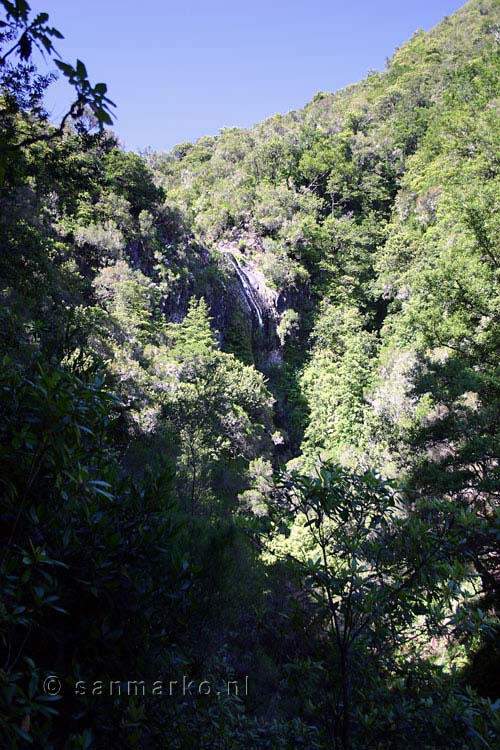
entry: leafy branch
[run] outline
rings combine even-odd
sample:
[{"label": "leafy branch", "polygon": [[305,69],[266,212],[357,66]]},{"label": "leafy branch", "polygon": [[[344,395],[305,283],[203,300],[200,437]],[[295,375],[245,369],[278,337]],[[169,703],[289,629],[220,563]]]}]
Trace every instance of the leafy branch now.
[{"label": "leafy branch", "polygon": [[13,55],[17,55],[22,64],[28,62],[32,55],[34,47],[38,49],[44,58],[46,54],[54,59],[55,64],[76,92],[76,98],[62,118],[60,124],[51,132],[28,137],[15,144],[5,144],[0,147],[0,153],[18,149],[36,142],[49,140],[61,136],[68,119],[76,120],[82,116],[87,107],[93,113],[101,129],[106,125],[112,125],[112,109],[115,105],[107,96],[107,84],[100,82],[92,85],[89,79],[85,64],[78,59],[75,66],[62,60],[54,45],[54,40],[64,38],[60,31],[48,24],[49,16],[45,11],[30,19],[31,8],[25,0],[0,0],[5,12],[5,20],[0,20],[0,42],[13,41],[12,46],[4,53],[0,55],[0,69],[7,65],[7,59]]}]

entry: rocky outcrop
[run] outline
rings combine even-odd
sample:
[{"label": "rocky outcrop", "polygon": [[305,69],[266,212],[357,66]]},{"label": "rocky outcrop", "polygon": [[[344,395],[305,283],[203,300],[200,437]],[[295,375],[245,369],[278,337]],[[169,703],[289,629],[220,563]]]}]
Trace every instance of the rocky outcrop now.
[{"label": "rocky outcrop", "polygon": [[255,280],[251,278],[251,272],[248,268],[244,269],[232,251],[227,251],[227,256],[237,276],[247,305],[250,311],[256,318],[259,328],[262,329],[264,325],[264,317],[268,312],[257,290]]},{"label": "rocky outcrop", "polygon": [[279,348],[279,339],[277,333],[277,325],[279,321],[278,304],[278,293],[270,288],[263,273],[253,258],[241,252],[236,242],[225,242],[220,244],[218,249],[227,262],[229,269],[234,275],[237,286],[237,291],[241,306],[246,312],[251,322],[254,358],[260,369],[265,369],[265,365],[271,353],[276,353]]}]

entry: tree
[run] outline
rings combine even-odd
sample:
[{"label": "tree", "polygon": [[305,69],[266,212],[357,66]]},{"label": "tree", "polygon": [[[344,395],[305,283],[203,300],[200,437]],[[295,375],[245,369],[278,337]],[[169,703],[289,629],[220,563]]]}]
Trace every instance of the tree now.
[{"label": "tree", "polygon": [[[2,470],[0,493],[0,744],[5,748],[62,747],[88,748],[84,737],[95,739],[95,747],[105,747],[111,735],[125,746],[134,748],[126,720],[142,721],[142,715],[137,706],[117,706],[105,694],[98,707],[89,696],[75,693],[76,680],[105,680],[111,675],[143,674],[153,649],[161,649],[165,658],[170,648],[168,643],[191,577],[179,537],[181,525],[174,517],[170,495],[171,475],[165,470],[139,485],[127,478],[119,479],[112,436],[117,400],[107,391],[102,373],[92,368],[80,377],[60,367],[37,367],[24,375],[7,358],[2,361],[0,401],[3,416],[0,432],[0,459]],[[46,675],[59,675],[62,687],[60,696],[47,696],[41,688]]]},{"label": "tree", "polygon": [[175,351],[181,360],[187,358],[198,356],[202,357],[207,355],[215,349],[217,342],[210,325],[210,320],[208,307],[204,298],[197,299],[193,296],[189,302],[188,312],[183,320],[180,324],[175,324],[171,329],[174,336],[174,343]]},{"label": "tree", "polygon": [[144,159],[137,154],[131,152],[127,153],[120,149],[114,149],[105,158],[105,166],[106,182],[118,195],[122,195],[130,203],[132,215],[138,218],[142,211],[154,210],[162,197],[162,190],[154,185],[153,176]]},{"label": "tree", "polygon": [[406,511],[393,483],[382,479],[372,471],[351,472],[337,465],[322,465],[313,477],[294,472],[283,476],[270,509],[277,528],[290,536],[275,538],[268,549],[287,560],[291,568],[305,583],[306,589],[323,612],[325,631],[330,647],[330,665],[338,664],[340,677],[333,710],[333,734],[335,746],[347,750],[353,746],[354,726],[361,724],[370,699],[363,695],[364,690],[375,692],[381,676],[403,654],[408,668],[415,653],[416,643],[423,644],[430,635],[441,636],[453,628],[470,596],[464,585],[474,580],[460,560],[461,535],[470,518],[428,505],[412,512]]}]

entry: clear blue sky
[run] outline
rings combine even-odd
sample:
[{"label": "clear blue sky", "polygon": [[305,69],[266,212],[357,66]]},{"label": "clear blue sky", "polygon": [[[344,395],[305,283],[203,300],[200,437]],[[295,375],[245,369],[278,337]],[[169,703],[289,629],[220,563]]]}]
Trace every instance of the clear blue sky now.
[{"label": "clear blue sky", "polygon": [[[302,107],[318,91],[334,91],[363,77],[371,69],[383,69],[386,58],[418,28],[428,29],[464,4],[459,0],[239,0],[145,0],[138,2],[123,0],[30,0],[33,10],[49,11],[51,21],[66,37],[57,46],[63,58],[73,63],[77,56],[86,63],[92,81],[106,81],[110,95],[117,105],[115,130],[127,148],[168,150],[177,143],[216,133],[222,126],[249,126],[273,114]],[[47,97],[54,118],[63,113],[68,89],[57,83]]]}]

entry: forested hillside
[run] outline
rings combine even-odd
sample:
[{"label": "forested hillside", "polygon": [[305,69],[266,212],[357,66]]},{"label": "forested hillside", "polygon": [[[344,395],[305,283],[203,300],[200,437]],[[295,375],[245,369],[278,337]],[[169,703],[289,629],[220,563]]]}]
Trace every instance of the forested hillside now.
[{"label": "forested hillside", "polygon": [[[112,109],[105,84],[90,84],[83,62],[72,66],[54,56],[58,34],[46,14],[34,15],[25,0],[0,0],[0,344],[2,358],[0,400],[0,739],[4,748],[131,748],[218,749],[459,750],[500,747],[500,646],[498,621],[500,574],[500,1],[472,0],[429,32],[418,31],[379,71],[337,93],[318,93],[304,109],[273,117],[248,130],[231,128],[163,153],[124,151],[110,128]],[[43,49],[75,92],[75,101],[59,126],[51,124],[42,102],[54,75],[34,63],[36,46]]]}]

